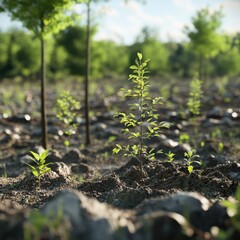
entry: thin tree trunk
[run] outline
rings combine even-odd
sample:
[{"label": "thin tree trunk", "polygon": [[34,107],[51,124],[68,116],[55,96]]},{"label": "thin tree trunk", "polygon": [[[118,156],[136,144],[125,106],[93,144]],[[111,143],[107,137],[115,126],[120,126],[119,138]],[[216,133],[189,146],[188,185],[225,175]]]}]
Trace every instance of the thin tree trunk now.
[{"label": "thin tree trunk", "polygon": [[90,0],[87,3],[87,19],[86,44],[86,67],[85,86],[85,110],[86,128],[86,145],[90,145],[91,144],[90,129],[89,109],[89,85],[90,67]]},{"label": "thin tree trunk", "polygon": [[199,75],[200,81],[201,79],[204,83],[204,79],[202,78],[204,78],[203,73],[203,57],[201,54],[199,57]]},{"label": "thin tree trunk", "polygon": [[47,123],[46,110],[46,106],[45,99],[46,101],[45,84],[45,47],[43,35],[44,31],[44,27],[43,18],[41,21],[41,118],[42,136],[42,145],[46,150],[48,146],[48,143],[47,138],[48,140],[47,133]]},{"label": "thin tree trunk", "polygon": [[6,63],[4,67],[4,75],[8,75],[6,76],[11,77],[11,72],[13,68],[13,46],[12,48],[14,41],[14,34],[13,32],[10,36],[9,43],[7,51],[7,59]]},{"label": "thin tree trunk", "polygon": [[209,58],[205,58],[205,74],[204,79],[205,77],[205,89],[203,90],[207,90],[208,89],[208,85],[209,71],[209,66],[208,68],[209,64]]}]

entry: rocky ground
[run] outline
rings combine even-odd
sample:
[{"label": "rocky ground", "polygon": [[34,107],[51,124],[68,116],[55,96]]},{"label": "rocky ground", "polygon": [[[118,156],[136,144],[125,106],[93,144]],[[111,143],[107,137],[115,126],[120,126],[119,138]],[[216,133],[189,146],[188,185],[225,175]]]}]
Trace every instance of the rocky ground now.
[{"label": "rocky ground", "polygon": [[[143,173],[139,169],[137,161],[112,154],[112,150],[116,143],[126,144],[127,138],[120,132],[122,125],[113,117],[116,111],[127,111],[128,106],[115,91],[99,88],[91,99],[91,128],[93,144],[84,147],[84,129],[83,108],[80,109],[79,117],[75,120],[78,125],[78,132],[70,138],[70,147],[66,148],[63,143],[67,136],[63,135],[64,127],[56,118],[54,111],[54,103],[56,99],[56,92],[53,87],[48,89],[49,108],[48,117],[50,153],[46,160],[51,163],[52,170],[42,178],[40,189],[36,180],[29,171],[25,163],[31,163],[29,151],[41,152],[40,141],[41,131],[39,121],[39,101],[36,88],[19,91],[23,95],[11,94],[8,86],[1,88],[2,97],[1,101],[0,136],[0,239],[90,239],[94,240],[109,239],[214,239],[240,239],[239,232],[233,226],[225,208],[219,203],[230,196],[234,197],[240,181],[240,166],[239,162],[240,144],[240,84],[234,81],[224,86],[214,84],[205,91],[201,114],[192,121],[186,107],[188,88],[182,84],[169,85],[162,93],[157,86],[152,89],[153,95],[161,94],[165,96],[165,104],[158,109],[160,120],[171,122],[171,129],[163,129],[162,134],[147,143],[151,147],[163,150],[163,154],[158,154],[155,161],[144,160]],[[194,170],[190,175],[183,153],[196,149],[197,160],[202,160],[203,165],[194,164]],[[165,154],[170,151],[175,154],[173,163],[168,162]],[[36,219],[42,219],[36,231]],[[225,236],[219,237],[219,231],[225,231]],[[41,209],[36,214],[32,209]],[[53,225],[48,222],[57,219]]]}]

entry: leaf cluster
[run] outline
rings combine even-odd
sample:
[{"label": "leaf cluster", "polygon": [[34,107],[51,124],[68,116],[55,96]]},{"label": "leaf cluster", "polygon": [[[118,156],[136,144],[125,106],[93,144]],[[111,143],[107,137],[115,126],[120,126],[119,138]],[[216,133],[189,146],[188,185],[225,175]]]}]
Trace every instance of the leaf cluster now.
[{"label": "leaf cluster", "polygon": [[221,206],[222,205],[227,208],[227,212],[231,220],[231,222],[234,228],[238,231],[240,231],[240,186],[237,187],[236,195],[236,199],[232,198],[234,197],[229,197],[228,199],[221,202]]},{"label": "leaf cluster", "polygon": [[222,9],[212,12],[207,8],[203,8],[198,11],[195,17],[193,17],[192,22],[194,29],[186,28],[186,32],[191,41],[192,46],[197,53],[206,58],[213,57],[217,55],[221,51],[226,49],[226,44],[225,40],[223,36],[219,34],[219,30],[222,24],[222,17],[223,19]]},{"label": "leaf cluster", "polygon": [[196,151],[194,150],[190,150],[192,151],[185,152],[184,155],[185,158],[184,159],[185,162],[187,163],[189,175],[190,174],[194,171],[194,168],[193,163],[198,163],[196,164],[202,165],[202,162],[194,159],[199,159],[200,156],[195,154]]},{"label": "leaf cluster", "polygon": [[61,95],[57,100],[57,118],[64,123],[66,127],[65,134],[70,135],[72,135],[75,131],[77,127],[77,125],[73,123],[76,116],[77,116],[77,112],[75,111],[79,110],[80,106],[80,102],[75,99],[74,98],[70,93],[69,91],[64,91]]},{"label": "leaf cluster", "polygon": [[150,138],[154,136],[158,136],[161,130],[161,128],[170,126],[167,123],[158,121],[159,116],[157,113],[157,106],[162,104],[162,98],[158,97],[153,99],[150,96],[149,90],[150,86],[147,65],[150,60],[142,61],[142,53],[137,53],[137,58],[134,65],[130,66],[130,69],[134,72],[128,76],[132,84],[132,89],[128,89],[122,88],[121,91],[125,97],[132,101],[129,103],[130,113],[118,112],[115,116],[119,118],[124,127],[121,131],[125,134],[128,135],[128,139],[135,139],[135,144],[130,144],[123,146],[117,144],[113,151],[115,154],[123,151],[123,156],[134,157],[140,161],[138,162],[142,162],[143,158],[154,160],[155,158],[155,152],[153,148],[149,150],[145,144],[145,140]]},{"label": "leaf cluster", "polygon": [[187,104],[189,112],[190,112],[194,115],[199,115],[200,113],[201,104],[201,100],[203,96],[202,83],[202,81],[198,79],[193,79],[190,84],[190,89],[189,96]]},{"label": "leaf cluster", "polygon": [[64,217],[62,209],[61,210],[60,206],[56,213],[51,212],[51,213],[46,215],[42,213],[38,210],[32,210],[27,217],[26,221],[24,222],[23,227],[24,240],[39,239],[60,239],[64,240],[69,239],[69,230],[70,226],[68,221]]},{"label": "leaf cluster", "polygon": [[[72,6],[73,2],[72,0],[41,0],[37,1],[27,0],[16,1],[8,0],[2,0],[0,6],[0,10],[8,12],[11,16],[13,20],[18,20],[22,22],[25,27],[33,31],[38,35],[42,35],[46,37],[50,34],[56,33],[70,25],[75,22],[74,21],[73,15],[65,13],[70,11]],[[44,27],[42,29],[42,22]]]},{"label": "leaf cluster", "polygon": [[33,175],[37,178],[39,183],[39,188],[40,186],[40,181],[41,177],[47,173],[48,172],[52,170],[50,169],[52,168],[48,167],[51,163],[46,163],[46,158],[48,155],[49,151],[47,148],[46,150],[39,154],[35,152],[31,151],[30,152],[33,156],[34,157],[30,159],[36,164],[32,165],[27,163],[26,164],[30,169]]},{"label": "leaf cluster", "polygon": [[174,159],[175,153],[174,153],[170,151],[169,152],[164,154],[167,156],[168,160],[167,161],[171,163],[175,160]]}]

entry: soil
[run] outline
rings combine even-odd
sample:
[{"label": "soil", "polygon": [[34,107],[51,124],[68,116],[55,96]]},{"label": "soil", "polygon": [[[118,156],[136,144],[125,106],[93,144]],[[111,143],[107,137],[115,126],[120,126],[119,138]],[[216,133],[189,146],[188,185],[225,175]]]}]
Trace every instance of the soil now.
[{"label": "soil", "polygon": [[[122,126],[114,116],[116,110],[128,111],[128,102],[122,100],[117,91],[109,94],[105,88],[98,89],[95,95],[91,97],[91,127],[92,143],[89,147],[84,145],[85,137],[84,119],[79,117],[75,120],[79,125],[77,133],[70,138],[70,147],[66,148],[63,143],[68,138],[64,134],[64,125],[56,117],[54,110],[56,95],[56,89],[54,85],[48,88],[48,119],[49,143],[51,150],[47,161],[54,162],[54,170],[46,174],[41,180],[40,189],[36,180],[31,174],[25,164],[30,150],[36,151],[40,149],[41,134],[38,95],[33,94],[36,90],[28,89],[23,92],[23,101],[19,103],[13,93],[11,100],[7,103],[1,100],[0,131],[0,199],[8,207],[0,210],[1,213],[10,214],[14,206],[22,208],[40,208],[56,193],[62,189],[69,188],[76,189],[102,202],[106,202],[123,209],[130,209],[134,208],[145,199],[160,196],[166,196],[181,191],[192,191],[200,193],[212,201],[225,199],[231,196],[235,196],[236,189],[240,181],[240,111],[239,107],[240,97],[240,84],[233,81],[227,84],[223,90],[214,83],[204,93],[201,114],[193,119],[187,110],[186,105],[188,94],[186,83],[172,85],[163,105],[158,110],[161,121],[167,121],[171,123],[170,129],[163,129],[161,136],[156,137],[147,143],[149,147],[163,150],[164,154],[158,154],[155,161],[143,160],[143,173],[139,169],[139,164],[135,159],[124,158],[119,155],[112,155],[112,150],[116,143],[125,144],[130,141],[121,132]],[[195,164],[193,173],[189,174],[187,164],[184,160],[184,152],[195,148],[198,160],[202,160],[203,165]],[[171,151],[175,154],[173,163],[168,162],[165,154]],[[189,134],[189,139],[182,142],[178,139],[184,133]],[[156,87],[152,89],[153,95],[158,96],[160,89]],[[7,85],[0,91],[5,92],[10,91]],[[84,108],[80,108],[79,115],[83,116]],[[73,95],[78,96],[77,91],[72,88]]]}]

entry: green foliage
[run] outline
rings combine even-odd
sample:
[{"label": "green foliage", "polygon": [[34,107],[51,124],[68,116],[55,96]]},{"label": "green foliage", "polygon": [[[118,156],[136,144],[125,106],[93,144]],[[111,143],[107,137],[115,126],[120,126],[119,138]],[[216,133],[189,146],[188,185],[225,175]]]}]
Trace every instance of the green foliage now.
[{"label": "green foliage", "polygon": [[173,163],[175,154],[170,151],[169,152],[164,154],[167,156],[168,160],[167,161],[171,163],[172,161]]},{"label": "green foliage", "polygon": [[92,62],[91,60],[92,72],[93,76],[99,77],[100,76],[107,76],[107,77],[111,76],[115,77],[126,73],[128,65],[128,53],[127,48],[126,46],[117,44],[111,41],[100,41],[96,42],[93,42],[92,47]]},{"label": "green foliage", "polygon": [[179,141],[181,144],[185,143],[189,143],[190,139],[190,137],[187,133],[184,133],[180,134],[179,139]]},{"label": "green foliage", "polygon": [[[96,26],[92,26],[90,34],[92,50],[91,48],[91,78],[97,78],[107,76],[119,75],[125,73],[128,63],[128,58],[127,47],[115,43],[111,41],[93,41],[93,38],[97,31]],[[86,71],[85,69],[86,61],[85,55],[86,53],[86,27],[81,25],[71,26],[65,30],[59,33],[56,37],[56,46],[62,48],[66,54],[65,62],[61,59],[57,59],[63,63],[65,63],[65,67],[70,75],[77,75],[84,76]],[[54,67],[60,70],[54,63]]]},{"label": "green foliage", "polygon": [[156,30],[148,27],[144,27],[137,38],[137,41],[130,48],[130,62],[134,62],[135,56],[136,51],[140,51],[145,56],[151,56],[151,60],[148,65],[149,71],[150,71],[152,75],[164,75],[168,70],[168,64],[169,54],[168,50],[159,40],[157,35],[158,35]]},{"label": "green foliage", "polygon": [[202,86],[202,82],[201,81],[197,79],[193,79],[190,84],[190,91],[188,100],[187,104],[189,112],[193,114],[194,115],[199,115],[200,113],[201,103],[201,99],[203,96]]},{"label": "green foliage", "polygon": [[193,49],[200,55],[206,58],[213,57],[217,55],[220,51],[226,48],[224,36],[219,34],[219,28],[221,27],[223,15],[221,9],[212,13],[208,8],[203,8],[197,12],[196,16],[193,17],[192,22],[194,28],[192,29],[186,27],[186,32],[191,41]]},{"label": "green foliage", "polygon": [[[158,75],[171,74],[180,77],[192,77],[198,69],[198,55],[192,47],[190,43],[162,43],[157,39],[153,39],[153,37],[143,42],[137,42],[131,46],[127,46],[109,41],[96,41],[92,40],[91,63],[91,77],[96,79],[102,77],[117,77],[122,74],[127,74],[128,70],[128,63],[134,61],[135,57],[135,52],[141,50],[143,54],[152,56],[149,66],[152,75]],[[86,33],[85,26],[78,26],[74,27],[70,27],[60,32],[52,38],[45,39],[46,45],[45,57],[48,68],[47,76],[52,78],[61,78],[65,76],[74,75],[84,76],[85,72],[85,47]],[[0,77],[12,77],[21,76],[33,79],[39,71],[40,67],[40,45],[38,39],[28,32],[12,29],[6,32],[0,32],[0,67]],[[237,76],[240,70],[238,62],[240,61],[239,47],[233,44],[234,37],[229,35],[226,39],[228,48],[218,54],[208,62],[209,73],[213,76]],[[92,39],[97,30],[97,28],[93,27],[91,33]],[[130,52],[130,61],[129,59],[129,51]]]},{"label": "green foliage", "polygon": [[186,27],[186,32],[191,41],[191,46],[193,51],[197,54],[199,58],[198,63],[199,61],[199,72],[201,80],[207,80],[209,72],[209,65],[208,60],[216,56],[220,52],[225,50],[227,45],[226,44],[225,36],[219,33],[220,28],[222,23],[222,19],[223,15],[221,9],[212,13],[210,11],[208,8],[203,8],[197,12],[196,16],[192,18],[193,29]]},{"label": "green foliage", "polygon": [[[80,106],[80,102],[75,99],[74,98],[70,93],[69,91],[64,91],[61,95],[57,100],[57,118],[64,123],[66,129],[65,129],[64,133],[68,136],[75,134],[77,128],[77,124],[74,123],[74,119],[76,118],[77,114],[77,112],[75,111],[79,110]],[[67,139],[65,142],[66,147],[70,145],[70,143]]]},{"label": "green foliage", "polygon": [[58,239],[65,240],[69,239],[69,230],[70,226],[68,222],[64,217],[63,212],[58,210],[57,215],[51,216],[53,215],[47,216],[43,215],[39,210],[35,210],[31,211],[27,219],[28,220],[24,222],[23,229],[24,240],[30,240],[35,239],[33,240],[42,239]]},{"label": "green foliage", "polygon": [[222,131],[219,127],[215,127],[212,131],[211,133],[211,137],[214,141],[215,140],[222,138],[222,134],[223,136]]},{"label": "green foliage", "polygon": [[236,192],[236,199],[232,198],[234,197],[230,197],[226,200],[221,201],[221,205],[227,208],[227,212],[230,218],[231,224],[232,225],[229,230],[224,231],[220,231],[219,235],[217,239],[222,240],[232,239],[232,234],[233,236],[234,231],[239,232],[240,230],[240,186],[238,186]]},{"label": "green foliage", "polygon": [[113,150],[113,153],[118,154],[116,153],[123,152],[123,157],[132,157],[136,158],[139,162],[141,171],[143,172],[142,165],[143,159],[155,160],[155,149],[153,148],[149,150],[145,144],[145,140],[150,138],[154,136],[158,136],[161,128],[170,126],[168,123],[162,122],[158,122],[158,116],[156,108],[158,104],[162,104],[161,98],[156,98],[152,99],[150,96],[149,89],[150,88],[149,81],[147,66],[149,60],[143,61],[142,59],[143,57],[141,53],[137,53],[137,59],[135,60],[135,64],[129,68],[134,72],[129,75],[129,80],[132,81],[133,87],[132,89],[128,89],[122,88],[121,90],[125,97],[131,99],[132,103],[129,103],[129,105],[131,112],[127,113],[120,112],[115,115],[120,119],[120,122],[126,127],[122,129],[122,132],[128,136],[128,139],[132,139],[136,142],[133,144],[129,144],[125,146],[121,146],[120,144],[116,144],[116,146]]},{"label": "green foliage", "polygon": [[191,47],[190,43],[186,43],[182,42],[184,43],[167,43],[167,45],[169,49],[170,54],[169,58],[169,62],[168,62],[170,70],[170,73],[176,75],[180,77],[188,78],[194,76],[194,72],[198,71],[198,57],[195,51]]},{"label": "green foliage", "polygon": [[7,47],[5,46],[8,46],[9,38],[7,34],[3,32],[0,32],[0,43],[1,41],[0,48],[0,69],[3,70],[2,67],[7,62],[8,54]]},{"label": "green foliage", "polygon": [[184,158],[185,156],[184,160],[187,164],[189,174],[191,174],[194,170],[193,162],[194,163],[198,163],[196,164],[202,165],[202,162],[200,161],[194,160],[197,159],[201,156],[195,154],[196,151],[194,150],[192,150],[184,153]]},{"label": "green foliage", "polygon": [[[21,21],[27,29],[34,31],[38,35],[42,35],[46,37],[53,33],[56,33],[70,25],[74,23],[73,15],[66,14],[66,11],[69,11],[74,1],[68,0],[50,0],[52,1],[46,0],[37,1],[27,0],[22,0],[21,2],[9,0],[2,0],[0,5],[3,9],[11,14],[12,19]],[[42,29],[41,22],[43,20],[44,29]]]},{"label": "green foliage", "polygon": [[219,142],[218,145],[217,149],[220,154],[222,152],[224,148],[224,144],[221,142]]},{"label": "green foliage", "polygon": [[[32,33],[25,31],[19,30],[14,28],[0,34],[0,40],[2,43],[0,46],[0,77],[12,77],[21,76],[25,79],[30,78],[28,79],[34,80],[40,69],[40,60],[39,62],[40,54],[40,44],[38,39]],[[60,47],[54,47],[54,42],[52,38],[45,40],[46,44],[45,51],[46,58],[45,56],[46,62],[49,66],[51,72],[55,73],[54,70],[58,69],[58,72],[66,72],[66,68],[64,68],[65,61],[66,59],[64,53],[62,55]]]},{"label": "green foliage", "polygon": [[51,163],[46,163],[45,160],[48,155],[49,151],[47,148],[46,150],[39,154],[35,152],[31,151],[30,152],[33,156],[34,157],[30,159],[36,164],[33,165],[26,163],[27,167],[28,166],[32,173],[34,177],[35,177],[38,179],[39,189],[40,187],[40,181],[41,177],[45,175],[48,172],[52,170],[50,169],[52,168],[48,167]]},{"label": "green foliage", "polygon": [[[62,47],[67,54],[66,62],[66,66],[69,70],[70,75],[80,75],[84,76],[85,74],[86,56],[85,58],[86,52],[86,31],[85,26],[78,25],[76,26],[71,26],[66,29],[65,30],[60,32],[56,37],[56,45]],[[92,42],[92,38],[96,32],[96,28],[92,27],[90,34],[91,40]],[[92,59],[94,59],[93,57],[92,55]]]},{"label": "green foliage", "polygon": [[53,44],[54,48],[53,50],[49,52],[50,57],[49,66],[49,70],[51,77],[57,78],[57,79],[67,75],[69,74],[69,69],[67,66],[68,60],[68,55],[65,49],[61,46],[58,46],[55,41]]},{"label": "green foliage", "polygon": [[213,59],[213,63],[215,67],[215,74],[218,75],[222,76],[227,75],[230,77],[239,75],[240,69],[240,63],[239,65],[240,59],[240,54],[239,47],[235,46],[232,46],[232,42],[231,44],[230,42],[229,47],[226,51],[220,53]]},{"label": "green foliage", "polygon": [[39,70],[40,66],[40,62],[39,60],[40,56],[39,51],[40,53],[40,47],[39,43],[35,37],[31,34],[26,32],[13,30],[10,34],[13,38],[12,44],[15,46],[15,54],[13,51],[13,55],[12,55],[14,63],[13,67],[13,72],[17,75],[25,76],[30,76],[34,74]]}]

